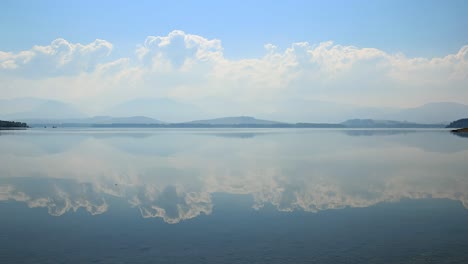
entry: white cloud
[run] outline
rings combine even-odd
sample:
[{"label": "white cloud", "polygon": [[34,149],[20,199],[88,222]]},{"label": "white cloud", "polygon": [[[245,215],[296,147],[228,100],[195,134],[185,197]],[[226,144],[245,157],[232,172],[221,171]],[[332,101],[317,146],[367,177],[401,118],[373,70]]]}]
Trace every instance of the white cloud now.
[{"label": "white cloud", "polygon": [[97,39],[93,42],[86,45],[78,43],[74,44],[60,38],[53,41],[47,46],[35,46],[30,50],[17,53],[10,53],[0,52],[0,69],[5,74],[22,74],[17,78],[39,78],[39,79],[65,75],[72,75],[79,74],[83,72],[91,72],[95,70],[95,66],[99,63],[102,58],[108,56],[112,50],[112,44],[104,40]]},{"label": "white cloud", "polygon": [[326,100],[364,105],[413,105],[433,101],[455,101],[468,102],[468,46],[463,46],[457,53],[438,58],[409,58],[402,54],[390,54],[378,49],[339,45],[329,41],[313,45],[306,42],[292,43],[288,49],[281,50],[272,44],[265,45],[265,54],[259,57],[234,60],[224,57],[221,41],[217,39],[210,39],[176,30],[165,36],[149,36],[136,50],[134,55],[109,62],[106,57],[112,50],[112,44],[101,39],[88,44],[75,44],[62,39],[57,39],[47,46],[36,46],[29,50],[16,53],[0,52],[0,79],[3,84],[0,91],[5,97],[34,96],[48,97],[103,106],[117,103],[129,98],[142,97],[171,97],[194,102],[198,100],[222,102],[226,109],[243,110],[256,112],[273,111],[278,103],[293,98]]},{"label": "white cloud", "polygon": [[164,65],[172,69],[181,70],[189,70],[192,63],[198,63],[218,60],[222,58],[222,48],[220,40],[209,40],[200,36],[187,34],[177,30],[172,32],[167,36],[150,36],[146,38],[144,45],[138,48],[136,52],[138,58],[142,61],[144,65],[157,70],[164,69]]}]

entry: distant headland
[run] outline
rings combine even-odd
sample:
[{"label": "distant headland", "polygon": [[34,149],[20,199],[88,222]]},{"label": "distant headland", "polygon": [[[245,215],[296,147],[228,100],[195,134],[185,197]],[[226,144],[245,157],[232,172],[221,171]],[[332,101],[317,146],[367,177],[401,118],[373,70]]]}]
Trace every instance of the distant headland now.
[{"label": "distant headland", "polygon": [[10,121],[6,121],[0,120],[0,130],[5,130],[20,129],[24,129],[28,128],[28,125],[26,123],[20,122]]},{"label": "distant headland", "polygon": [[460,136],[467,137],[468,137],[468,118],[463,118],[465,119],[460,119],[452,122],[446,127],[449,128],[454,128],[450,131]]},{"label": "distant headland", "polygon": [[463,118],[465,119],[460,119],[452,122],[446,127],[448,128],[468,128],[468,118]]}]

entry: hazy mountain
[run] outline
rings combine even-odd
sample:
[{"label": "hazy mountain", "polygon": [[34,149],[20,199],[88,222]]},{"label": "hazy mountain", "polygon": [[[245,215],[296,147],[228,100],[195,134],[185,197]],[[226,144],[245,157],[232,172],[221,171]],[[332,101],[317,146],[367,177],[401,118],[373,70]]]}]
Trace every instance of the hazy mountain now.
[{"label": "hazy mountain", "polygon": [[333,122],[337,123],[346,120],[359,118],[360,119],[386,120],[405,121],[414,123],[433,124],[450,123],[448,122],[468,116],[468,105],[450,102],[440,102],[430,103],[414,108],[365,107],[330,102],[300,99],[283,102],[279,105],[276,111],[268,114],[260,115],[261,117],[289,122]]},{"label": "hazy mountain", "polygon": [[98,116],[90,118],[84,119],[83,118],[82,122],[96,124],[159,124],[163,123],[162,121],[148,117],[142,116],[121,117],[99,116]]},{"label": "hazy mountain", "polygon": [[32,110],[36,107],[47,102],[50,100],[37,98],[29,97],[22,97],[24,98],[6,99],[0,99],[0,113],[2,116],[10,114],[18,113],[23,112],[27,112]]},{"label": "hazy mountain", "polygon": [[17,120],[21,121],[27,119],[50,119],[73,118],[82,118],[86,117],[83,113],[78,110],[75,106],[62,102],[54,100],[50,100],[34,98],[19,98],[17,99],[1,100],[0,105],[1,117],[7,120]]},{"label": "hazy mountain", "polygon": [[385,120],[362,119],[353,119],[340,123],[344,126],[350,128],[418,128],[441,127],[445,126],[442,124],[425,124],[410,122],[401,121]]},{"label": "hazy mountain", "polygon": [[240,125],[238,124],[247,125],[265,125],[282,124],[281,122],[271,121],[267,120],[257,119],[253,117],[245,116],[239,116],[237,117],[227,117],[219,118],[204,120],[197,120],[189,122],[187,123],[192,124],[199,124],[220,125]]},{"label": "hazy mountain", "polygon": [[[101,116],[94,117],[89,120],[75,120],[87,118],[74,105],[58,101],[28,97],[4,100],[0,100],[0,118],[6,120],[27,122],[33,120],[37,123],[86,123],[126,123],[130,124],[139,123],[160,123],[160,120],[170,123],[188,122],[192,120],[206,121],[205,119],[211,117],[215,114],[219,116],[221,112],[207,112],[192,104],[184,103],[165,98],[142,98],[130,100],[117,105],[103,112]],[[450,102],[439,102],[426,104],[415,108],[390,108],[366,107],[322,101],[301,99],[283,101],[275,106],[275,110],[268,113],[258,113],[254,110],[250,114],[255,115],[262,119],[269,120],[276,120],[291,123],[305,122],[314,123],[339,123],[344,120],[357,119],[390,120],[429,124],[447,124],[452,121],[468,116],[468,105]],[[112,117],[132,117],[132,120],[108,120]],[[144,116],[150,118],[145,120]]]},{"label": "hazy mountain", "polygon": [[403,109],[393,114],[388,115],[389,118],[384,118],[386,119],[408,121],[408,122],[429,123],[448,123],[454,120],[460,119],[468,116],[468,105],[458,103],[450,102],[436,102],[434,103],[429,103],[415,108]]},{"label": "hazy mountain", "polygon": [[129,116],[127,115],[145,116],[169,122],[183,122],[206,117],[202,110],[195,106],[190,104],[178,102],[174,100],[166,98],[140,98],[127,101],[117,105],[105,111],[105,115],[118,116]]},{"label": "hazy mountain", "polygon": [[356,108],[355,106],[323,101],[300,99],[295,99],[293,100],[286,100],[275,105],[275,110],[267,114],[258,115],[259,117],[267,119],[279,120],[285,122],[297,123],[298,122],[332,122],[337,123],[351,118],[362,117],[351,114]]},{"label": "hazy mountain", "polygon": [[100,116],[90,117],[92,118],[58,119],[27,119],[21,120],[31,125],[38,124],[161,124],[164,122],[151,118],[142,116],[122,117]]}]

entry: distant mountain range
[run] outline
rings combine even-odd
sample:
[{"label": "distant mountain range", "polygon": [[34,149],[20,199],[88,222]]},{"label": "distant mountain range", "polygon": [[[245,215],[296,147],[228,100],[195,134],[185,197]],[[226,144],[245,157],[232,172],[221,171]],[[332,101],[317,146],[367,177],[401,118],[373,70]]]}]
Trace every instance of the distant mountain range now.
[{"label": "distant mountain range", "polygon": [[258,119],[248,116],[228,117],[193,121],[178,123],[167,123],[151,118],[142,116],[128,117],[95,116],[97,117],[78,119],[30,119],[22,120],[23,122],[27,122],[31,127],[44,126],[73,127],[157,127],[188,128],[201,128],[224,127],[274,127],[278,128],[297,127],[305,128],[306,127],[331,127],[340,128],[345,126],[338,124],[306,123],[300,123],[294,124]]},{"label": "distant mountain range", "polygon": [[208,116],[205,112],[195,105],[180,102],[166,98],[139,98],[137,99],[132,99],[112,107],[104,111],[104,115],[117,116],[127,116],[131,115],[136,116],[145,116],[169,122],[184,122]]},{"label": "distant mountain range", "polygon": [[247,128],[444,128],[445,124],[424,124],[386,120],[358,119],[354,119],[339,123],[288,123],[259,119],[247,116],[227,117],[178,123],[165,123],[158,120],[142,116],[128,117],[120,117],[98,116],[97,117],[78,119],[54,119],[50,120],[44,119],[21,120],[27,122],[31,127],[44,126],[73,127],[125,127],[182,128],[214,128],[218,127]]},{"label": "distant mountain range", "polygon": [[337,123],[346,120],[359,118],[364,119],[405,121],[415,123],[438,124],[443,123],[447,124],[452,121],[468,116],[468,105],[452,102],[437,102],[425,104],[417,107],[409,108],[371,107],[366,107],[320,101],[308,100],[293,100],[279,104],[275,111],[268,114],[258,114],[261,118],[277,120],[288,122],[333,122]]},{"label": "distant mountain range", "polygon": [[163,124],[164,122],[151,118],[143,116],[122,117],[100,116],[97,116],[89,118],[69,119],[20,119],[20,121],[25,122],[31,125],[65,125],[69,126],[78,125],[103,124]]},{"label": "distant mountain range", "polygon": [[[225,115],[226,111],[220,108],[218,112],[208,112],[195,105],[165,98],[141,98],[133,99],[103,110],[100,116],[88,117],[75,106],[61,101],[35,98],[17,98],[15,99],[0,99],[0,119],[5,120],[33,123],[121,124],[139,124],[182,123],[214,125],[231,124],[249,125],[247,124],[279,125],[289,123],[303,122],[307,124],[324,122],[337,124],[345,120],[360,118],[364,120],[381,120],[375,124],[367,124],[371,127],[380,126],[402,126],[406,124],[391,124],[382,120],[392,120],[410,125],[415,124],[445,124],[468,116],[468,105],[450,102],[429,103],[415,108],[380,108],[362,107],[321,101],[301,100],[290,101],[278,104],[275,111],[268,113],[253,113],[261,119],[256,119],[243,116],[224,118],[202,119],[208,117]],[[360,121],[359,126],[364,126],[365,121]]]},{"label": "distant mountain range", "polygon": [[219,118],[204,120],[198,120],[187,122],[185,123],[188,124],[198,124],[219,125],[271,125],[286,124],[286,123],[267,120],[257,119],[253,117],[245,116],[239,116],[237,117],[229,117]]},{"label": "distant mountain range", "polygon": [[454,120],[464,118],[468,116],[468,105],[458,103],[448,102],[439,102],[435,103],[430,103],[414,108],[403,109],[396,112],[392,114],[388,114],[385,119],[391,120],[395,120],[420,123],[448,123]]},{"label": "distant mountain range", "polygon": [[405,122],[389,120],[383,120],[363,119],[353,119],[340,123],[348,128],[441,128],[445,127],[445,124],[425,124],[409,122]]},{"label": "distant mountain range", "polygon": [[121,117],[101,116],[98,116],[94,117],[85,119],[81,119],[82,124],[83,123],[91,123],[110,124],[161,124],[165,122],[162,122],[162,121],[148,117],[142,116]]},{"label": "distant mountain range", "polygon": [[60,101],[35,98],[17,98],[19,99],[0,100],[0,118],[7,120],[39,119],[61,119],[80,118],[84,118],[87,116],[79,111],[77,107]]}]

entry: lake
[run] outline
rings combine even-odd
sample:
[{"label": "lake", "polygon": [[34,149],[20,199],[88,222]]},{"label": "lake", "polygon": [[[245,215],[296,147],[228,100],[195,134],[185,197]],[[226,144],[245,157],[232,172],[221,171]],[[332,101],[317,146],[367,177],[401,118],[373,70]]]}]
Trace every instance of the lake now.
[{"label": "lake", "polygon": [[445,130],[367,130],[313,129],[32,129],[23,131],[0,131],[0,263],[468,263],[468,138],[455,135]]}]

